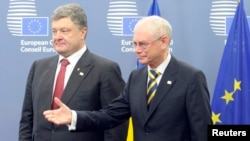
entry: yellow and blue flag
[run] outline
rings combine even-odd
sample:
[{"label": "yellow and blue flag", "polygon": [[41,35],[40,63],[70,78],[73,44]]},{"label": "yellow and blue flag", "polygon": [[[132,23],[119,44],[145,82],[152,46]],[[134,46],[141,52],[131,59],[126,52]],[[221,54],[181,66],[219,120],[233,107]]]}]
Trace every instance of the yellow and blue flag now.
[{"label": "yellow and blue flag", "polygon": [[217,78],[216,84],[212,101],[212,118],[213,124],[221,124],[225,125],[230,124],[250,124],[250,33],[247,18],[245,13],[243,0],[241,0],[238,5],[234,16],[228,36],[221,62]]}]

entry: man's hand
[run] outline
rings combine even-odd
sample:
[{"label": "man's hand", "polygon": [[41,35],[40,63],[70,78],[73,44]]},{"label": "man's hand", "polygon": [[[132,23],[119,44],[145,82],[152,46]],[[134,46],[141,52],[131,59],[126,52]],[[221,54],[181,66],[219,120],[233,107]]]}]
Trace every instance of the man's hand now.
[{"label": "man's hand", "polygon": [[57,125],[67,125],[71,124],[72,117],[72,113],[70,109],[56,97],[54,100],[55,102],[59,107],[58,109],[52,110],[48,110],[43,112],[43,114],[48,121],[53,123]]}]

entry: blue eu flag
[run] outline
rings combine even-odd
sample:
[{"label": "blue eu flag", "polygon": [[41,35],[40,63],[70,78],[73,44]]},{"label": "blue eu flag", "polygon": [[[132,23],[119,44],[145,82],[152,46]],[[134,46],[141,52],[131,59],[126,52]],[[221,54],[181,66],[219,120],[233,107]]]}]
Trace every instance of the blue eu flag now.
[{"label": "blue eu flag", "polygon": [[48,18],[46,17],[23,17],[22,20],[22,36],[48,36]]},{"label": "blue eu flag", "polygon": [[[234,18],[232,17],[226,17],[226,33],[228,36],[231,26],[232,22]],[[248,25],[249,28],[250,26],[250,17],[247,17]]]},{"label": "blue eu flag", "polygon": [[148,12],[148,16],[155,15],[161,16],[158,4],[157,0],[153,0],[153,1],[150,8]]},{"label": "blue eu flag", "polygon": [[212,116],[213,124],[250,124],[250,33],[246,15],[244,9],[243,0],[241,0],[237,7],[232,23],[227,40],[221,62],[218,75],[213,97],[212,104]]},{"label": "blue eu flag", "polygon": [[[157,0],[153,0],[153,1],[148,12],[148,16],[154,15],[161,16],[160,11]],[[137,68],[140,68],[144,66],[143,64],[142,64],[137,60],[136,64]]]}]

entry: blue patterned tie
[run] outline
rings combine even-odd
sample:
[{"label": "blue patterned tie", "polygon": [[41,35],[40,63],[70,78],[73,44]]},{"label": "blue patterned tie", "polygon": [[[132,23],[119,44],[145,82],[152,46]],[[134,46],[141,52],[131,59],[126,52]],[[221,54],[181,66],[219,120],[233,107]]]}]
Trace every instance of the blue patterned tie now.
[{"label": "blue patterned tie", "polygon": [[149,72],[148,70],[149,79],[147,91],[147,104],[149,105],[155,95],[157,88],[157,83],[156,79],[160,74],[161,73],[156,70],[150,70]]}]

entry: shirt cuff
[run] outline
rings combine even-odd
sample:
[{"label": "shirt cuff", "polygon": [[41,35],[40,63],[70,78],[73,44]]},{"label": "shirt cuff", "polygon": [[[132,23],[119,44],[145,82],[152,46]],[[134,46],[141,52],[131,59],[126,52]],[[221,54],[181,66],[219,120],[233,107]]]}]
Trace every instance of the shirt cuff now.
[{"label": "shirt cuff", "polygon": [[72,115],[72,120],[70,125],[66,125],[68,126],[68,130],[72,131],[70,130],[76,130],[76,128],[77,116],[76,111],[72,110],[71,109]]}]

